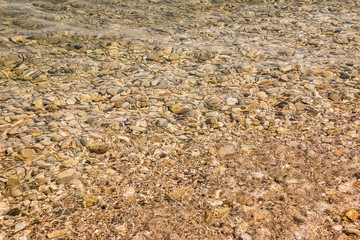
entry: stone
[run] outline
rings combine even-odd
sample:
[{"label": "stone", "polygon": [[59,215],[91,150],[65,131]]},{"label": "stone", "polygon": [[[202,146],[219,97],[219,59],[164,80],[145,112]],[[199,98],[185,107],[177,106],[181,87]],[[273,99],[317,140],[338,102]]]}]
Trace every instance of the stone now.
[{"label": "stone", "polygon": [[166,128],[169,122],[167,119],[161,118],[156,121],[156,125],[160,127]]},{"label": "stone", "polygon": [[161,60],[161,59],[158,55],[154,54],[149,54],[146,59],[149,61],[151,61],[160,62]]},{"label": "stone", "polygon": [[360,216],[359,212],[353,209],[351,209],[347,210],[344,214],[343,219],[344,217],[344,220],[352,221],[356,221],[359,217]]},{"label": "stone", "polygon": [[134,188],[133,187],[129,187],[125,189],[124,190],[123,196],[126,197],[130,197],[134,196],[135,192],[136,192]]},{"label": "stone", "polygon": [[293,66],[289,65],[281,65],[283,66],[279,66],[279,70],[282,72],[287,73],[285,72],[289,72],[293,70]]},{"label": "stone", "polygon": [[69,105],[74,105],[76,103],[76,99],[73,97],[69,97],[68,99],[67,97],[66,103]]},{"label": "stone", "polygon": [[12,36],[14,37],[10,37],[10,41],[12,41],[14,43],[24,43],[25,42],[25,38],[21,36]]},{"label": "stone", "polygon": [[64,139],[64,136],[63,136],[59,134],[55,134],[57,133],[53,134],[50,135],[51,141],[56,142],[58,142]]},{"label": "stone", "polygon": [[21,222],[17,224],[16,224],[14,229],[14,233],[20,232],[21,231],[26,228],[29,224],[30,223],[25,222]]},{"label": "stone", "polygon": [[182,114],[187,113],[189,109],[188,110],[188,106],[179,104],[175,104],[170,106],[169,105],[169,110],[174,113],[178,114]]},{"label": "stone", "polygon": [[180,55],[176,53],[173,53],[169,55],[168,59],[171,61],[175,61],[180,59]]},{"label": "stone", "polygon": [[14,197],[18,197],[22,195],[22,192],[17,188],[12,188],[11,191],[11,196]]},{"label": "stone", "polygon": [[347,240],[350,238],[348,237],[347,236],[347,235],[343,233],[339,233],[335,235],[334,240]]},{"label": "stone", "polygon": [[87,195],[84,197],[83,206],[86,208],[94,205],[98,202],[98,198],[95,196],[91,195]]},{"label": "stone", "polygon": [[60,184],[64,184],[68,183],[77,178],[78,174],[75,169],[69,169],[62,172],[57,175],[57,182]]},{"label": "stone", "polygon": [[231,144],[227,145],[226,145],[220,148],[218,152],[219,156],[223,157],[235,154],[236,153],[236,149],[234,145],[229,145]]},{"label": "stone", "polygon": [[342,231],[347,235],[354,236],[358,238],[359,236],[360,238],[360,230],[355,228],[346,228]]},{"label": "stone", "polygon": [[42,99],[38,99],[33,102],[33,103],[35,107],[36,108],[40,108],[38,109],[43,108],[43,103]]},{"label": "stone", "polygon": [[282,127],[278,127],[276,130],[277,133],[280,134],[284,134],[288,133],[288,129]]},{"label": "stone", "polygon": [[106,153],[109,149],[110,146],[108,144],[102,143],[91,143],[86,146],[90,152],[97,153],[97,154],[101,154]]},{"label": "stone", "polygon": [[8,212],[9,210],[9,206],[6,202],[0,201],[0,216],[4,215],[3,214]]},{"label": "stone", "polygon": [[61,237],[65,235],[67,231],[65,230],[67,229],[62,229],[60,230],[56,230],[51,232],[47,234],[47,237],[51,239]]},{"label": "stone", "polygon": [[231,97],[227,98],[226,101],[227,105],[232,106],[237,104],[238,100],[238,99]]},{"label": "stone", "polygon": [[78,162],[74,159],[70,159],[65,161],[60,165],[66,168],[70,168],[75,166],[77,163]]},{"label": "stone", "polygon": [[252,240],[251,236],[247,233],[245,233],[241,235],[240,238],[242,240]]},{"label": "stone", "polygon": [[255,149],[253,146],[249,145],[241,145],[241,150],[246,153],[249,154],[253,153]]},{"label": "stone", "polygon": [[323,71],[321,75],[326,78],[330,78],[335,76],[334,75],[333,72],[329,71],[324,71],[324,73]]},{"label": "stone", "polygon": [[211,146],[208,150],[209,153],[213,155],[216,154],[216,149],[212,147]]},{"label": "stone", "polygon": [[190,186],[181,186],[183,187],[178,187],[174,189],[168,194],[171,200],[176,201],[185,201],[190,200],[192,195],[193,195],[194,189]]},{"label": "stone", "polygon": [[35,157],[36,153],[36,151],[35,150],[30,148],[28,148],[21,150],[21,152],[20,153],[23,160],[31,160]]}]

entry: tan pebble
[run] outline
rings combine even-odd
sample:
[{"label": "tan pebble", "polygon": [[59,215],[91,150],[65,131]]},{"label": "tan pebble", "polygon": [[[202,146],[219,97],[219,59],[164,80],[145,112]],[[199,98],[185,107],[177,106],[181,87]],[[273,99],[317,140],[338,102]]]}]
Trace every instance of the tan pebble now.
[{"label": "tan pebble", "polygon": [[12,188],[11,191],[11,196],[14,197],[18,197],[22,195],[22,192],[17,188]]},{"label": "tan pebble", "polygon": [[101,154],[102,154],[108,151],[109,149],[109,145],[102,143],[93,143],[95,144],[91,144],[86,146],[90,152]]},{"label": "tan pebble", "polygon": [[359,213],[359,212],[353,209],[349,209],[351,210],[347,210],[344,214],[344,220],[352,221],[356,221],[358,219],[360,214]]},{"label": "tan pebble", "polygon": [[66,149],[70,148],[72,141],[72,139],[68,139],[64,140],[64,141],[61,146],[61,149]]},{"label": "tan pebble", "polygon": [[277,133],[280,134],[286,134],[288,131],[288,129],[282,127],[278,127],[276,130]]},{"label": "tan pebble", "polygon": [[38,99],[34,101],[33,102],[34,106],[37,108],[42,108],[43,107],[43,103],[42,99]]},{"label": "tan pebble", "polygon": [[161,60],[161,59],[158,55],[154,54],[149,54],[146,59],[146,60],[151,61],[160,62]]},{"label": "tan pebble", "polygon": [[12,41],[14,43],[21,43],[25,42],[25,38],[21,36],[12,36],[14,37],[10,37],[10,41]]},{"label": "tan pebble", "polygon": [[304,111],[305,109],[305,105],[299,102],[295,103],[296,110],[299,111]]},{"label": "tan pebble", "polygon": [[216,149],[212,147],[211,146],[208,150],[209,153],[213,155],[216,153]]},{"label": "tan pebble", "polygon": [[53,232],[47,234],[47,237],[50,238],[50,239],[64,236],[66,234],[66,230],[64,229],[60,230],[58,230],[52,231]]},{"label": "tan pebble", "polygon": [[62,165],[62,166],[67,168],[75,166],[77,163],[78,162],[74,159],[70,159],[68,160],[63,162]]},{"label": "tan pebble", "polygon": [[359,230],[355,228],[345,228],[343,231],[346,235],[355,236],[358,238],[359,236],[360,238],[360,230]]},{"label": "tan pebble", "polygon": [[66,121],[70,121],[76,118],[75,117],[73,114],[69,114],[65,116],[64,120]]},{"label": "tan pebble", "polygon": [[57,176],[57,180],[59,184],[68,183],[75,179],[77,177],[77,173],[76,170],[73,169],[69,169],[63,172],[58,174]]},{"label": "tan pebble", "polygon": [[183,186],[176,188],[171,191],[168,195],[169,196],[171,200],[176,201],[185,201],[190,199],[194,191],[194,189],[190,186]]},{"label": "tan pebble", "polygon": [[280,71],[285,73],[290,71],[293,70],[293,66],[289,65],[283,65],[279,67],[279,69]]},{"label": "tan pebble", "polygon": [[218,154],[222,157],[231,155],[235,153],[236,151],[235,146],[233,145],[226,145],[222,147],[221,147],[218,152]]},{"label": "tan pebble", "polygon": [[171,105],[169,108],[170,111],[177,114],[182,114],[188,112],[188,107],[186,105],[174,104],[175,105]]},{"label": "tan pebble", "polygon": [[256,73],[257,71],[256,67],[249,65],[245,65],[247,66],[243,66],[242,69],[244,72],[249,73]]},{"label": "tan pebble", "polygon": [[62,141],[60,140],[64,139],[64,136],[63,136],[59,134],[53,134],[50,136],[52,141],[57,142]]},{"label": "tan pebble", "polygon": [[224,206],[226,207],[221,207],[216,209],[210,210],[205,213],[205,221],[208,222],[213,220],[217,218],[223,218],[227,216],[230,213],[231,209],[230,207]]},{"label": "tan pebble", "polygon": [[326,78],[329,78],[334,76],[333,72],[329,71],[324,71],[324,73],[323,71],[321,75]]},{"label": "tan pebble", "polygon": [[14,229],[14,233],[16,233],[22,230],[28,226],[29,224],[26,222],[22,222],[17,224],[16,224]]},{"label": "tan pebble", "polygon": [[33,149],[27,148],[22,150],[21,151],[21,155],[24,160],[29,160],[33,159],[36,153],[37,152]]},{"label": "tan pebble", "polygon": [[173,61],[178,60],[179,60],[180,56],[179,54],[175,53],[169,55],[169,60]]},{"label": "tan pebble", "polygon": [[343,233],[338,233],[334,238],[333,240],[347,240],[350,238],[346,236],[347,235]]},{"label": "tan pebble", "polygon": [[98,198],[95,196],[91,195],[87,195],[84,197],[83,206],[86,208],[92,206],[98,202]]},{"label": "tan pebble", "polygon": [[125,189],[124,194],[123,192],[124,197],[132,197],[135,193],[136,192],[134,188],[133,187],[129,187]]},{"label": "tan pebble", "polygon": [[333,154],[336,156],[341,156],[342,154],[342,150],[336,150],[336,152],[335,150]]}]

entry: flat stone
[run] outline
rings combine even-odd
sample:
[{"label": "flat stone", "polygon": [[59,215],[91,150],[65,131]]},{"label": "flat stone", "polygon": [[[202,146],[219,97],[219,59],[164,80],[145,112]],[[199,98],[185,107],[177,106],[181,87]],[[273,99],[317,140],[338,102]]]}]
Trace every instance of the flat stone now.
[{"label": "flat stone", "polygon": [[360,230],[355,228],[346,228],[342,231],[347,235],[350,235],[358,237],[360,237]]},{"label": "flat stone", "polygon": [[26,228],[26,227],[30,224],[26,222],[22,222],[17,224],[16,224],[14,229],[14,233],[16,233]]},{"label": "flat stone", "polygon": [[94,153],[101,154],[106,153],[109,149],[109,145],[104,143],[91,143],[93,144],[89,144],[85,147],[87,147],[89,151]]},{"label": "flat stone", "polygon": [[226,99],[226,101],[227,105],[232,106],[237,104],[238,100],[237,98],[230,97]]},{"label": "flat stone", "polygon": [[32,160],[35,156],[36,155],[36,151],[35,150],[30,148],[26,148],[26,149],[21,150],[21,155],[24,160]]},{"label": "flat stone", "polygon": [[75,169],[69,169],[65,171],[58,174],[57,177],[57,182],[60,184],[68,183],[77,178],[78,174]]},{"label": "flat stone", "polygon": [[355,211],[357,210],[351,209],[349,210],[347,210],[344,214],[344,219],[351,221],[356,221],[359,217],[360,216],[359,212]]},{"label": "flat stone", "polygon": [[158,55],[154,54],[149,54],[146,59],[149,61],[151,61],[160,62],[161,60],[161,59]]},{"label": "flat stone", "polygon": [[133,187],[129,187],[125,189],[123,195],[125,197],[130,197],[134,196],[134,195],[136,191]]},{"label": "flat stone", "polygon": [[218,154],[222,157],[228,156],[233,154],[236,153],[236,149],[234,145],[226,145],[222,147],[221,147],[218,152]]},{"label": "flat stone", "polygon": [[281,65],[283,66],[279,66],[279,69],[280,71],[285,73],[293,70],[293,66],[289,65]]},{"label": "flat stone", "polygon": [[5,213],[9,211],[9,207],[10,208],[8,204],[2,201],[0,201],[0,216],[1,216]]},{"label": "flat stone", "polygon": [[98,202],[98,198],[95,196],[91,195],[87,195],[84,197],[83,206],[86,208],[94,205]]},{"label": "flat stone", "polygon": [[64,236],[66,233],[67,232],[66,229],[62,229],[60,230],[56,230],[51,232],[47,234],[47,237],[51,239]]},{"label": "flat stone", "polygon": [[167,119],[161,118],[156,121],[156,125],[160,127],[166,128],[169,122]]},{"label": "flat stone", "polygon": [[169,110],[174,113],[179,114],[183,114],[187,112],[188,112],[189,108],[188,110],[188,106],[184,105],[176,104],[169,106]]},{"label": "flat stone", "polygon": [[14,43],[21,43],[25,42],[25,38],[21,36],[12,36],[14,37],[10,37],[10,41],[12,41]]},{"label": "flat stone", "polygon": [[18,197],[22,195],[22,192],[17,188],[12,188],[11,191],[11,196],[14,197]]},{"label": "flat stone", "polygon": [[77,163],[78,162],[74,159],[70,159],[65,161],[61,164],[61,165],[66,168],[70,168],[75,166]]}]

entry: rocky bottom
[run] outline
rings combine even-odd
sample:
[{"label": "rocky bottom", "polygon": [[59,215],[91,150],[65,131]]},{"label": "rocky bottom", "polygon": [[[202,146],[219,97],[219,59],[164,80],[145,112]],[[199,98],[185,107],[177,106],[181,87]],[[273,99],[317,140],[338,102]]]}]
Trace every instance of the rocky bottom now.
[{"label": "rocky bottom", "polygon": [[59,0],[43,1],[21,0],[0,0],[0,239],[180,239],[337,239],[360,239],[360,137],[360,65],[360,1],[307,1],[133,0]]}]

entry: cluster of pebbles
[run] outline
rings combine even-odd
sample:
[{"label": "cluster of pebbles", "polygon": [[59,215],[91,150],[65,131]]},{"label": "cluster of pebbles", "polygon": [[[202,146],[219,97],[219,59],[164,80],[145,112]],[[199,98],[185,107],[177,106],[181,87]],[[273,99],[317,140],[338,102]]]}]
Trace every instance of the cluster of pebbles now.
[{"label": "cluster of pebbles", "polygon": [[360,1],[311,1],[170,0],[0,0],[0,239],[172,239],[360,239],[360,83]]}]

